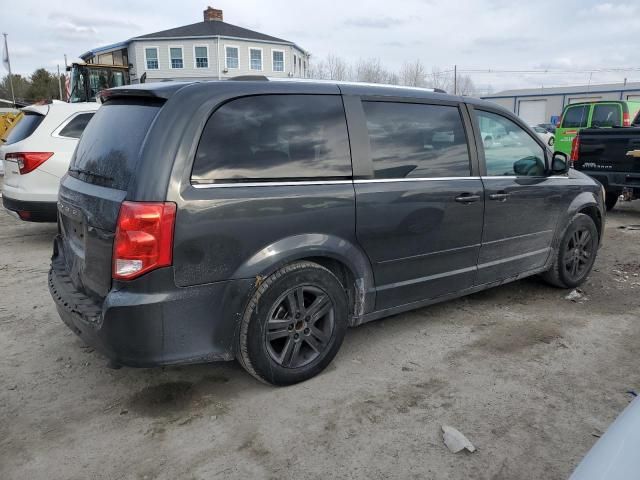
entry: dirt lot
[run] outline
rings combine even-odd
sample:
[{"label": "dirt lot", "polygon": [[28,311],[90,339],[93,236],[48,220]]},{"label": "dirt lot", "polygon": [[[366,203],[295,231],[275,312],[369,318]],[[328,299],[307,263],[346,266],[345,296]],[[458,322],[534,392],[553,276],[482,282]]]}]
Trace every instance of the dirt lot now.
[{"label": "dirt lot", "polygon": [[[584,292],[586,300],[575,302],[564,299],[568,292],[548,287],[534,278],[350,330],[340,354],[324,374],[302,385],[278,389],[258,383],[234,363],[145,370],[107,370],[105,360],[68,331],[57,316],[45,284],[54,226],[26,224],[0,212],[0,479],[130,479],[295,478],[564,479],[596,440],[592,433],[604,430],[630,400],[625,391],[639,387],[638,350],[640,339],[640,230],[622,229],[627,225],[640,225],[640,201],[618,207],[608,218],[605,244]],[[449,424],[464,432],[478,447],[478,452],[453,454],[443,446],[440,425]]]}]

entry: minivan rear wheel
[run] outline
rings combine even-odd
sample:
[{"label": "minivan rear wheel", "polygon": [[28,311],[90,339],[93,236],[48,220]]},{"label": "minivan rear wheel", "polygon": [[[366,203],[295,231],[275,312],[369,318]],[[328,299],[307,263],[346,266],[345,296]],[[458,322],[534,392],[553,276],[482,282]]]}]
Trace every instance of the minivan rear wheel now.
[{"label": "minivan rear wheel", "polygon": [[599,233],[592,218],[584,214],[576,214],[568,226],[558,247],[552,268],[542,275],[543,279],[553,285],[562,288],[574,288],[580,285],[585,281],[591,270],[595,261],[599,243]]},{"label": "minivan rear wheel", "polygon": [[265,279],[258,288],[246,308],[240,328],[238,358],[243,367],[252,375],[262,381],[276,385],[288,385],[306,380],[318,374],[332,361],[341,345],[347,328],[348,310],[347,297],[343,286],[331,271],[313,262],[301,261],[283,267]]}]

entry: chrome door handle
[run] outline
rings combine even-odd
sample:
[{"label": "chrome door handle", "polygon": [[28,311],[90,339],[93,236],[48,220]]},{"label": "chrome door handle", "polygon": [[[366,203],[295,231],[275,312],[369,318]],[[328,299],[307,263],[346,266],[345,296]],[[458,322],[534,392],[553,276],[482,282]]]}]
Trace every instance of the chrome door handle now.
[{"label": "chrome door handle", "polygon": [[477,201],[481,198],[479,195],[463,194],[462,195],[455,197],[455,201],[461,203],[467,204],[468,203],[472,203]]},{"label": "chrome door handle", "polygon": [[492,200],[502,201],[506,201],[510,194],[505,192],[498,192],[500,193],[490,194],[489,197]]}]

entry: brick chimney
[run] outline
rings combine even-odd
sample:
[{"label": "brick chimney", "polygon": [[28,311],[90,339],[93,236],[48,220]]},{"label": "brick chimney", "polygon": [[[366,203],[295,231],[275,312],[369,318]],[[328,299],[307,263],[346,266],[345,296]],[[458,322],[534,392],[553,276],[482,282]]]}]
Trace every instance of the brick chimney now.
[{"label": "brick chimney", "polygon": [[207,9],[203,11],[204,19],[204,21],[223,21],[223,11],[218,9],[215,9],[209,6],[208,7]]}]

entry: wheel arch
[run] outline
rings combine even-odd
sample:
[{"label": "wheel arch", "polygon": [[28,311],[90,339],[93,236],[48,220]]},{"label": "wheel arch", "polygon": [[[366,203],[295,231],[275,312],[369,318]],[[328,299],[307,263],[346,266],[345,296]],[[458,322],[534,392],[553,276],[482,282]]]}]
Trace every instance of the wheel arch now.
[{"label": "wheel arch", "polygon": [[351,313],[350,323],[354,325],[358,324],[361,317],[373,310],[375,303],[375,289],[372,269],[368,257],[357,245],[343,238],[324,234],[303,234],[284,238],[264,247],[253,255],[236,270],[233,278],[256,278],[256,285],[280,268],[293,262],[302,260],[314,262],[330,270],[343,284],[349,298]]},{"label": "wheel arch", "polygon": [[601,241],[604,230],[604,221],[603,208],[599,199],[595,192],[587,191],[583,191],[573,199],[566,210],[561,214],[557,224],[552,248],[556,251],[565,232],[574,216],[579,213],[585,214],[593,219],[600,236]]},{"label": "wheel arch", "polygon": [[594,222],[598,231],[599,240],[602,239],[603,231],[603,221],[601,213],[595,204],[591,205],[587,205],[582,207],[577,213],[581,213],[586,215],[590,217]]}]

